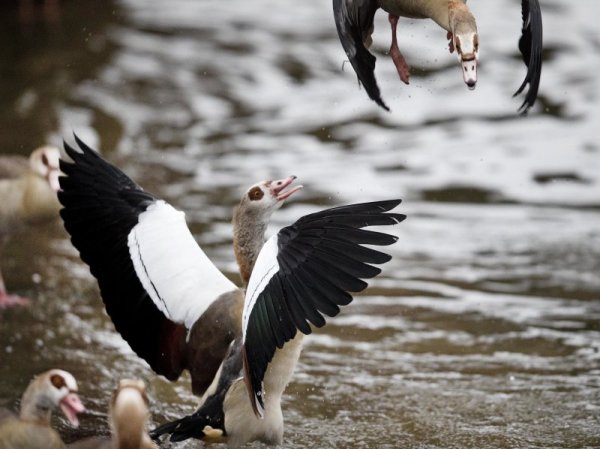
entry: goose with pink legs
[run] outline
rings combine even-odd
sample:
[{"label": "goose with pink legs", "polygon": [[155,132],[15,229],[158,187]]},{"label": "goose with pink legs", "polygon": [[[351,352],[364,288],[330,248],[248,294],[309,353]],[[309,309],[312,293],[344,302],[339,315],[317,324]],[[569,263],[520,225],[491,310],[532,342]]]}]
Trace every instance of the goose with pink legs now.
[{"label": "goose with pink legs", "polygon": [[[372,42],[371,36],[374,30],[374,18],[378,9],[383,9],[388,15],[392,33],[390,55],[400,78],[405,84],[409,84],[410,68],[399,48],[396,35],[398,22],[400,17],[415,19],[431,19],[447,32],[448,46],[451,53],[456,52],[464,82],[469,89],[474,89],[477,82],[477,66],[480,52],[480,40],[475,18],[467,6],[466,0],[333,0],[334,17],[340,41],[352,66],[370,98],[383,108],[389,110],[387,104],[383,101],[375,76],[375,57],[368,49]],[[542,35],[542,16],[538,0],[521,0],[522,32],[518,46],[527,69],[526,77],[513,96],[520,94],[529,86],[519,110],[524,115],[534,104],[537,97],[541,75],[543,42]]]}]

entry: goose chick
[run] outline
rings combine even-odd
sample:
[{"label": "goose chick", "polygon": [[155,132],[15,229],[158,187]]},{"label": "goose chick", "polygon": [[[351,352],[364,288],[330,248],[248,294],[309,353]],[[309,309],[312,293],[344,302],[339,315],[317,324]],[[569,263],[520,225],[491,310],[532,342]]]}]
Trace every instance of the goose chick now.
[{"label": "goose chick", "polygon": [[93,437],[75,443],[68,446],[69,449],[157,449],[156,445],[151,441],[146,432],[146,427],[149,413],[148,408],[148,400],[146,395],[144,381],[125,379],[120,381],[118,386],[113,394],[109,411],[109,420],[112,434],[112,438],[108,437]]}]

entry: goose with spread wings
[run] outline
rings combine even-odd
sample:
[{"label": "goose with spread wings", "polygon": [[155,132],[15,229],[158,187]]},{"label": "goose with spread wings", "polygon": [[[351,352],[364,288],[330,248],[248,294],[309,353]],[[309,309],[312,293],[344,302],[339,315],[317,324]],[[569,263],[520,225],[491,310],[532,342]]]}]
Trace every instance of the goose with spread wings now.
[{"label": "goose with spread wings", "polygon": [[[334,17],[339,38],[352,66],[370,98],[383,108],[389,110],[382,98],[374,73],[376,58],[368,49],[372,42],[371,36],[374,29],[374,17],[379,7],[387,12],[392,31],[392,41],[389,53],[403,83],[409,84],[410,69],[398,46],[396,32],[399,17],[418,19],[431,19],[447,31],[450,53],[456,51],[465,83],[470,89],[474,89],[477,81],[477,63],[479,56],[479,37],[475,18],[463,0],[333,0]],[[518,46],[527,69],[526,77],[513,96],[520,94],[529,85],[519,112],[525,114],[534,104],[537,97],[541,75],[543,42],[542,35],[542,18],[539,0],[521,0],[522,22],[522,33]]]},{"label": "goose with spread wings", "polygon": [[338,207],[307,215],[281,230],[265,243],[265,233],[271,214],[302,186],[292,186],[295,177],[256,183],[244,193],[233,217],[234,249],[244,288],[238,288],[219,272],[196,243],[186,225],[183,213],[142,189],[123,173],[77,139],[80,152],[65,144],[65,150],[73,162],[61,161],[61,215],[74,245],[97,279],[106,308],[117,329],[137,354],[146,360],[155,371],[175,380],[185,368],[190,371],[194,393],[202,396],[199,413],[157,429],[152,436],[171,432],[173,441],[194,437],[209,440],[225,440],[232,446],[256,439],[276,445],[283,439],[283,421],[280,400],[300,354],[302,336],[325,324],[324,316],[336,316],[341,306],[352,302],[351,292],[359,292],[367,287],[366,280],[381,272],[375,265],[390,261],[390,255],[362,245],[386,246],[396,242],[396,236],[363,228],[369,226],[395,225],[405,219],[404,215],[390,212],[401,200],[382,201]]}]

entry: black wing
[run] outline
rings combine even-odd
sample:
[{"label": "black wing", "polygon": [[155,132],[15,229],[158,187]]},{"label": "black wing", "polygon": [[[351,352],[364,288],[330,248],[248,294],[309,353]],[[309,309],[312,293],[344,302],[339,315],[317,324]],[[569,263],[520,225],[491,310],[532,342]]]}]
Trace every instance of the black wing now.
[{"label": "black wing", "polygon": [[[245,378],[255,413],[260,417],[264,407],[262,395],[262,383],[267,368],[276,350],[293,338],[298,330],[306,334],[312,333],[310,324],[321,328],[325,323],[324,315],[332,317],[339,313],[339,306],[349,304],[353,298],[349,292],[360,292],[368,286],[362,279],[374,278],[382,270],[369,264],[383,264],[392,258],[387,254],[361,245],[365,244],[383,246],[392,244],[397,241],[397,237],[384,233],[360,229],[367,226],[395,225],[404,220],[406,215],[387,212],[398,205],[402,200],[391,200],[378,202],[358,204],[330,209],[303,217],[292,225],[282,229],[271,240],[276,239],[277,248],[276,263],[261,263],[261,256],[270,249],[261,251],[248,286],[244,315],[244,343],[243,350]],[[265,244],[265,248],[275,243],[271,241]],[[267,271],[260,268],[266,266],[270,267]]]},{"label": "black wing", "polygon": [[542,67],[543,34],[542,25],[542,18],[540,6],[538,0],[522,0],[522,18],[523,22],[522,31],[522,35],[519,41],[519,49],[522,54],[524,62],[528,68],[526,76],[522,83],[513,96],[520,94],[529,83],[529,88],[526,94],[525,99],[519,109],[520,114],[526,114],[529,108],[532,107],[536,100],[538,92]]},{"label": "black wing", "polygon": [[90,270],[97,279],[106,309],[117,330],[140,357],[147,361],[153,370],[172,380],[178,378],[183,368],[184,349],[187,332],[184,326],[170,320],[157,308],[142,285],[136,273],[129,253],[127,240],[130,232],[137,223],[139,215],[158,199],[144,191],[120,170],[103,159],[75,136],[80,152],[64,143],[65,151],[74,162],[60,161],[60,169],[66,176],[60,176],[61,191],[57,195],[64,208],[59,212],[73,244],[79,251],[82,260],[90,266]]},{"label": "black wing", "polygon": [[389,111],[388,106],[383,102],[374,72],[376,59],[374,55],[370,53],[364,44],[364,37],[372,32],[375,12],[379,7],[376,0],[333,0],[334,17],[339,38],[349,60],[357,75],[359,80],[365,88],[369,97],[384,109]]}]

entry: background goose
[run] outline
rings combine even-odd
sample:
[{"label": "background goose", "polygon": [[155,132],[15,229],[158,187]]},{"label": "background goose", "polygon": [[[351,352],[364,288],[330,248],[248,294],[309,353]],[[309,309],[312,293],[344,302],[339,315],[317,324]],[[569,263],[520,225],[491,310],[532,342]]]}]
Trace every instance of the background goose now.
[{"label": "background goose", "polygon": [[83,412],[84,408],[77,394],[78,389],[77,383],[72,375],[64,370],[53,369],[36,376],[30,383],[22,396],[19,417],[5,417],[0,423],[0,449],[53,449],[65,447],[58,433],[50,427],[50,420],[52,411],[57,408],[61,409],[65,416],[74,427],[78,426],[77,414]]},{"label": "background goose", "polygon": [[[257,183],[244,194],[234,215],[234,247],[246,293],[226,281],[193,240],[181,213],[141,189],[122,172],[103,160],[77,138],[81,153],[65,145],[66,152],[73,159],[72,163],[61,161],[62,170],[60,200],[64,206],[61,215],[75,245],[97,279],[108,311],[123,336],[131,343],[135,334],[150,326],[159,336],[148,335],[143,347],[133,347],[140,354],[164,353],[171,356],[154,358],[154,365],[160,369],[164,360],[185,360],[181,353],[186,351],[195,355],[196,364],[190,368],[193,382],[196,371],[209,367],[212,383],[201,399],[201,409],[181,426],[175,422],[174,441],[191,437],[215,439],[225,438],[233,445],[257,439],[274,444],[282,441],[283,421],[280,400],[300,353],[302,334],[311,333],[311,324],[319,327],[325,324],[323,314],[333,316],[353,299],[349,293],[363,290],[367,285],[362,279],[374,277],[381,271],[371,265],[388,262],[390,256],[360,245],[390,245],[397,237],[360,228],[371,225],[392,225],[404,220],[404,215],[387,212],[399,204],[399,200],[360,204],[330,209],[306,216],[280,231],[263,245],[265,229],[272,213],[301,186],[289,188],[296,177]],[[201,352],[210,352],[213,332],[221,336],[218,346],[219,356],[205,363]],[[203,293],[206,288],[220,282],[224,292],[211,290],[209,298]],[[206,341],[194,343],[194,333],[202,333]],[[140,312],[150,315],[155,321],[140,319]],[[166,333],[162,330],[174,327],[182,333]],[[172,425],[155,433],[171,432]],[[227,354],[220,351],[225,341]],[[190,328],[190,340],[184,339]],[[201,414],[205,421],[195,421]],[[216,368],[212,362],[220,358]]]},{"label": "background goose", "polygon": [[148,408],[148,400],[146,395],[144,381],[125,379],[120,381],[118,386],[113,394],[109,410],[109,420],[112,434],[112,438],[106,437],[95,437],[86,439],[70,445],[68,449],[154,449],[158,447],[151,441],[146,432],[146,427],[149,413]]},{"label": "background goose", "polygon": [[[374,15],[380,7],[388,13],[392,31],[392,43],[390,49],[390,54],[402,81],[409,84],[409,67],[397,45],[396,28],[399,17],[418,19],[431,19],[448,32],[449,46],[450,53],[456,51],[460,63],[464,81],[470,89],[474,89],[477,81],[477,63],[479,52],[479,38],[475,18],[469,10],[465,0],[333,0],[334,16],[339,37],[343,47],[359,79],[365,88],[369,97],[386,110],[390,110],[383,101],[374,75],[375,57],[367,49],[372,43],[371,37],[374,27]],[[525,113],[535,102],[538,92],[542,62],[542,17],[538,0],[522,0],[522,35],[519,41],[519,47],[528,70],[524,80],[514,95],[520,94],[529,83],[529,87],[519,111]]]},{"label": "background goose", "polygon": [[[27,225],[33,225],[58,218],[58,211],[60,207],[56,195],[59,186],[58,181],[60,152],[56,147],[44,146],[33,151],[28,159],[15,155],[0,157],[0,257],[2,251],[2,247],[8,237]],[[2,274],[0,269],[0,307],[13,304],[25,303],[27,299],[14,295],[9,295],[6,290]]]}]

